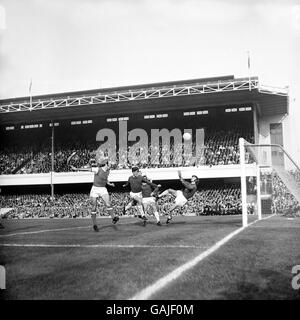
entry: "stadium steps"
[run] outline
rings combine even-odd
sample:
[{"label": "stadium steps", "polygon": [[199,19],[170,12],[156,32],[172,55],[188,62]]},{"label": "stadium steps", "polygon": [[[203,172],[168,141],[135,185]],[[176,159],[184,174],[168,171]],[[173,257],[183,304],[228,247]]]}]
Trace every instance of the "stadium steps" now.
[{"label": "stadium steps", "polygon": [[300,204],[300,186],[295,179],[295,177],[290,173],[286,171],[283,167],[279,166],[274,166],[273,164],[273,167],[289,191],[297,200]]}]

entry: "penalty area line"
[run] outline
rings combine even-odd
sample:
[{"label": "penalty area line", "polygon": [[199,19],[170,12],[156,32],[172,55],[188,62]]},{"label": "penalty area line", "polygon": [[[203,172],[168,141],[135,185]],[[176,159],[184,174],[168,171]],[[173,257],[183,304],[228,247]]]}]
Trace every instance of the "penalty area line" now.
[{"label": "penalty area line", "polygon": [[186,245],[132,245],[110,244],[92,244],[88,245],[76,244],[36,244],[32,243],[26,244],[19,243],[21,244],[15,243],[0,243],[0,247],[23,247],[44,248],[163,248],[161,249],[173,248],[177,249],[182,248],[187,248],[198,249],[202,248],[206,249],[207,247],[200,246]]},{"label": "penalty area line", "polygon": [[213,253],[235,236],[250,226],[259,221],[267,219],[272,217],[276,214],[272,214],[272,215],[265,217],[260,220],[256,220],[250,223],[246,227],[242,227],[232,232],[222,239],[216,243],[211,247],[194,258],[186,263],[180,266],[165,276],[159,279],[151,285],[148,286],[132,297],[128,300],[146,300],[170,283],[179,278],[182,274],[195,266],[200,262]]},{"label": "penalty area line", "polygon": [[[91,224],[90,226],[86,226],[72,227],[66,228],[48,229],[34,231],[22,232],[6,234],[0,235],[0,239],[2,237],[7,237],[25,235],[35,234],[51,232],[64,231],[74,230],[79,229],[83,229],[92,228]],[[126,225],[135,224],[132,222],[128,222],[130,223],[120,223],[117,225]],[[100,225],[99,229],[100,228],[104,226],[105,225]]]},{"label": "penalty area line", "polygon": [[23,232],[8,234],[0,235],[0,237],[6,237],[22,235],[33,234],[44,233],[48,232],[63,231],[78,229],[91,228],[90,226],[83,226],[79,227],[65,228],[53,229],[39,230],[37,231]]}]

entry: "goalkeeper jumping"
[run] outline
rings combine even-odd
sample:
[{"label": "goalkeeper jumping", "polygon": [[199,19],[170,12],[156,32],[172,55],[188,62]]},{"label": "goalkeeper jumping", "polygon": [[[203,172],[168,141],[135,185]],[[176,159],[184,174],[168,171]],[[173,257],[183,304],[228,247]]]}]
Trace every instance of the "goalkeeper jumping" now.
[{"label": "goalkeeper jumping", "polygon": [[184,187],[182,190],[167,189],[158,196],[158,198],[161,198],[169,194],[173,195],[175,198],[175,203],[171,206],[166,222],[167,225],[172,219],[172,212],[177,208],[182,208],[187,202],[195,193],[197,191],[199,179],[196,175],[192,175],[190,183],[183,179],[181,173],[181,171],[178,171],[178,175],[180,180]]}]

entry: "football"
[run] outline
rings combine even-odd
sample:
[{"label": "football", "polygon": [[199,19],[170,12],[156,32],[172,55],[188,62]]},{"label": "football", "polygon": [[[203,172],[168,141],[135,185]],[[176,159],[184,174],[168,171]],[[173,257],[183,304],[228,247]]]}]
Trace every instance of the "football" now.
[{"label": "football", "polygon": [[186,132],[186,133],[183,134],[183,139],[186,141],[191,139],[191,134]]}]

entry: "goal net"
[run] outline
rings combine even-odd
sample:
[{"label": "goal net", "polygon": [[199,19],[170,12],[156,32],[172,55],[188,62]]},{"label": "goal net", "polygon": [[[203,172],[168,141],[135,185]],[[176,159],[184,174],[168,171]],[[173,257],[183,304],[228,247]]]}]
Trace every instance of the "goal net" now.
[{"label": "goal net", "polygon": [[288,153],[279,145],[271,144],[253,144],[248,142],[240,137],[240,152],[241,174],[241,187],[243,214],[243,226],[247,226],[249,214],[257,215],[260,220],[264,214],[279,214],[289,216],[300,216],[300,170],[298,166]]}]

